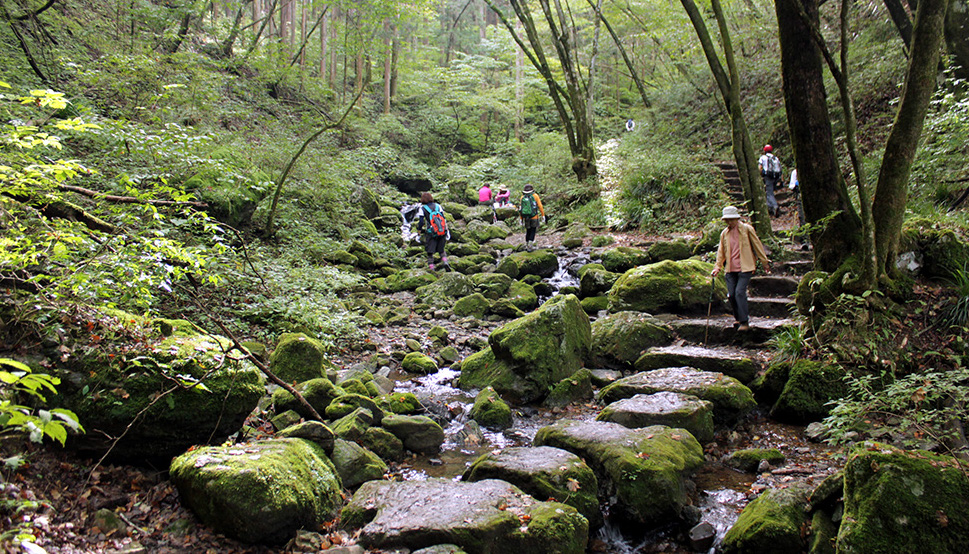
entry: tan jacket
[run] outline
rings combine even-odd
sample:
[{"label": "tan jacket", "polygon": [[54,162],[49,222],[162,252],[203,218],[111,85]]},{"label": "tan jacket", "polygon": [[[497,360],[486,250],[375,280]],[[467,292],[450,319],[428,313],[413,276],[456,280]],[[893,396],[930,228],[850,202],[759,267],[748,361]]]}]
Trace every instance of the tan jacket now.
[{"label": "tan jacket", "polygon": [[[765,270],[769,267],[769,261],[764,246],[754,231],[753,227],[742,222],[738,222],[738,227],[740,242],[741,272],[753,272],[756,268],[756,259],[760,260]],[[715,267],[725,270],[729,250],[728,239],[729,226],[721,232]]]}]

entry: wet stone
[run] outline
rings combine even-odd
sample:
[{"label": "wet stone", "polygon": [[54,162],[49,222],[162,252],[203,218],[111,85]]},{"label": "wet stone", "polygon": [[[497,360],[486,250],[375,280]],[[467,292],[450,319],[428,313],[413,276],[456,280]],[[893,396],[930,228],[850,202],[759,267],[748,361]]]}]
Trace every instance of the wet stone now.
[{"label": "wet stone", "polygon": [[669,367],[688,366],[707,371],[717,371],[735,378],[744,383],[750,383],[757,374],[757,365],[740,349],[723,347],[717,348],[708,348],[697,346],[661,346],[650,348],[636,360],[634,366],[637,371],[647,371]]},{"label": "wet stone", "polygon": [[605,407],[596,420],[618,423],[628,428],[639,428],[657,425],[687,429],[700,443],[712,442],[714,435],[713,404],[691,395],[673,392],[660,392],[653,394],[638,394],[632,397],[615,402]]}]

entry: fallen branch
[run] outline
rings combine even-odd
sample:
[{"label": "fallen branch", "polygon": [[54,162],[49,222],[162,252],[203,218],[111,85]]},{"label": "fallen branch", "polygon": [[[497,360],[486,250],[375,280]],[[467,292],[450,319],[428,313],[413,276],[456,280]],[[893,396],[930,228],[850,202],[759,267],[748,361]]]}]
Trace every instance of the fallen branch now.
[{"label": "fallen branch", "polygon": [[57,186],[61,190],[74,192],[89,197],[115,203],[127,203],[144,204],[160,206],[189,206],[199,208],[207,208],[208,204],[204,202],[192,201],[156,200],[145,200],[134,197],[112,195],[72,185],[64,185],[62,184]]},{"label": "fallen branch", "polygon": [[81,223],[92,230],[113,234],[117,233],[118,229],[113,225],[87,212],[81,207],[69,202],[51,197],[40,197],[7,193],[3,194],[25,205],[32,207],[45,217],[52,219],[64,219]]}]

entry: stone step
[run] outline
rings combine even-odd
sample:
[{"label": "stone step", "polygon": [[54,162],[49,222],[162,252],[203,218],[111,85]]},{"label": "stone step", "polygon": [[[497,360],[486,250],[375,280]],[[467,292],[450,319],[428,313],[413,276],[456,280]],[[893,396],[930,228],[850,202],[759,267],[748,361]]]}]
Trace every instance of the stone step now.
[{"label": "stone step", "polygon": [[749,295],[754,296],[777,297],[789,297],[795,294],[799,283],[799,279],[793,277],[782,275],[759,275],[752,277],[748,287]]},{"label": "stone step", "polygon": [[781,318],[788,318],[795,309],[795,304],[793,299],[789,297],[780,297],[748,296],[748,305],[750,314],[755,314],[762,317]]},{"label": "stone step", "polygon": [[720,372],[735,378],[744,383],[748,383],[754,379],[760,365],[751,358],[751,352],[735,347],[718,347],[714,348],[694,345],[672,345],[674,346],[654,347],[647,349],[634,364],[635,371],[646,371],[670,367],[688,366],[707,371]]},{"label": "stone step", "polygon": [[[775,273],[785,275],[802,276],[813,269],[813,260],[789,260],[775,264],[773,269]],[[810,254],[810,250],[806,253]]]},{"label": "stone step", "polygon": [[751,317],[749,323],[751,330],[740,332],[733,327],[734,321],[731,315],[714,315],[708,320],[704,318],[693,318],[671,319],[667,321],[678,336],[686,341],[707,346],[714,345],[737,345],[754,348],[762,345],[768,341],[776,331],[783,327],[795,324],[792,319],[784,318]]}]

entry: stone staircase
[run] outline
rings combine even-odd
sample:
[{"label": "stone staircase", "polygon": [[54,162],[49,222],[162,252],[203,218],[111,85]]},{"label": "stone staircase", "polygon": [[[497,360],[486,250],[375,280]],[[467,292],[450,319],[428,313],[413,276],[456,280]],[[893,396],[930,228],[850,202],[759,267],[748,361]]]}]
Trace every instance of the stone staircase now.
[{"label": "stone staircase", "polygon": [[[745,199],[738,169],[734,162],[715,162],[715,166],[719,168],[723,175],[730,201],[739,207],[743,205]],[[775,197],[782,212],[787,213],[793,213],[796,209],[796,200],[793,193],[787,187],[785,181],[785,185],[775,191]],[[764,187],[763,182],[758,178],[755,186]],[[785,178],[789,177],[789,173],[785,173]]]}]

